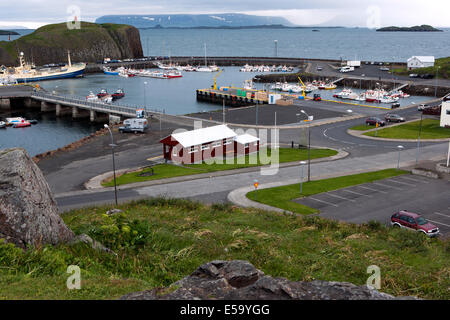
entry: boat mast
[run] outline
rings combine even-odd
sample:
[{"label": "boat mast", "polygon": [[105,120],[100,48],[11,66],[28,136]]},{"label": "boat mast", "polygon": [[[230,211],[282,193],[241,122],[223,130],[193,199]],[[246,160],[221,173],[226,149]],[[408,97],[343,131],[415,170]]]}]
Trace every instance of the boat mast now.
[{"label": "boat mast", "polygon": [[205,58],[205,67],[207,67],[207,62],[206,47],[206,43],[204,43]]},{"label": "boat mast", "polygon": [[71,67],[72,67],[70,55],[70,51],[68,49],[68,66]]}]

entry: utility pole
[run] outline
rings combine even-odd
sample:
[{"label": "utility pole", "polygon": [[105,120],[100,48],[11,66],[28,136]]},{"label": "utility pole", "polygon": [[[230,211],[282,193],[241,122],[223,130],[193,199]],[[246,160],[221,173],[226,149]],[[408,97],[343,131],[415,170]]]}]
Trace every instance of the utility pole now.
[{"label": "utility pole", "polygon": [[420,141],[421,132],[422,124],[423,112],[422,110],[420,121],[419,131],[417,144],[416,159],[416,165],[417,167],[419,157]]}]

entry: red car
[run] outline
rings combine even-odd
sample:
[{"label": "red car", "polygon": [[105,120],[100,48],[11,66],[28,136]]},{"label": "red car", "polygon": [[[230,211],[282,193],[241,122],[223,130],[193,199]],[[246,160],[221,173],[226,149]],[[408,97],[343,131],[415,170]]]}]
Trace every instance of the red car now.
[{"label": "red car", "polygon": [[391,225],[394,227],[401,227],[406,228],[420,232],[422,232],[428,236],[431,237],[437,236],[439,233],[439,228],[429,222],[419,214],[414,213],[406,211],[400,211],[395,213],[391,217]]},{"label": "red car", "polygon": [[385,125],[385,121],[381,120],[380,118],[374,117],[370,117],[365,120],[366,125],[376,125],[378,122],[378,126],[383,126]]}]

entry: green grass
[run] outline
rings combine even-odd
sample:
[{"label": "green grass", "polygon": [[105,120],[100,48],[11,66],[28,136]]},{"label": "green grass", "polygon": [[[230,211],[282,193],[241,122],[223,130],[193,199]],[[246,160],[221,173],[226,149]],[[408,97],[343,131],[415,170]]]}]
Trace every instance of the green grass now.
[{"label": "green grass", "polygon": [[320,193],[343,188],[351,186],[383,179],[407,173],[406,171],[393,169],[388,169],[384,170],[326,179],[308,182],[304,182],[302,188],[302,194],[300,194],[300,183],[296,184],[258,190],[247,193],[247,197],[252,200],[289,211],[302,214],[307,214],[318,213],[317,209],[311,208],[292,201],[293,200],[301,197],[305,197]]},{"label": "green grass", "polygon": [[[293,281],[310,281],[316,279],[332,281],[346,281],[361,285],[365,284],[369,275],[366,271],[369,265],[378,265],[381,270],[381,291],[396,295],[412,295],[432,299],[450,299],[448,266],[450,247],[448,240],[430,239],[405,230],[389,229],[377,223],[361,225],[346,224],[317,217],[300,217],[223,205],[208,206],[183,200],[151,199],[120,205],[124,214],[109,219],[103,215],[110,207],[106,206],[76,210],[62,215],[64,220],[77,234],[86,233],[115,251],[117,256],[93,250],[85,245],[68,246],[64,245],[31,248],[25,251],[0,242],[0,299],[116,299],[127,293],[167,286],[190,274],[201,264],[218,259],[228,260],[241,259],[249,261],[268,275],[287,278]],[[78,265],[81,269],[81,290],[67,290],[67,265]]]},{"label": "green grass", "polygon": [[[412,122],[403,124],[397,126],[378,129],[377,136],[381,138],[400,139],[417,139],[419,134],[420,120]],[[429,119],[423,119],[422,122],[421,139],[435,139],[450,138],[450,128],[439,127],[439,120]],[[375,130],[370,132],[364,133],[364,135],[371,136],[375,136]]]},{"label": "green grass", "polygon": [[[256,154],[234,158],[232,163],[227,163],[228,160],[221,164],[215,163],[209,164],[205,163],[180,166],[169,164],[161,164],[153,166],[154,175],[145,177],[138,176],[144,172],[148,172],[150,169],[123,174],[116,179],[117,185],[153,180],[189,175],[242,168],[258,166],[269,164],[267,159]],[[308,159],[308,149],[284,148],[279,148],[279,163],[283,163],[304,160]],[[334,156],[338,152],[330,149],[311,149],[311,159]],[[114,186],[113,180],[102,183],[104,187]],[[267,151],[267,157],[272,156],[270,147]],[[262,149],[260,154],[265,156],[266,150]]]},{"label": "green grass", "polygon": [[352,130],[363,131],[365,131],[373,128],[375,128],[369,125],[358,125],[354,126],[348,129]]}]

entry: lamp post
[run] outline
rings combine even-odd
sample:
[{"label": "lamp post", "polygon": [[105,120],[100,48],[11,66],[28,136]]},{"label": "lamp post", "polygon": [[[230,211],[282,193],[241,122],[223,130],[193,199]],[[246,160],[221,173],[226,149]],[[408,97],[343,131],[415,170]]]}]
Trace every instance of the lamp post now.
[{"label": "lamp post", "polygon": [[300,194],[302,194],[302,186],[304,178],[303,170],[304,166],[307,163],[304,161],[300,161],[301,172],[300,187]]},{"label": "lamp post", "polygon": [[447,158],[447,167],[449,167],[450,161],[450,141],[449,139],[449,144]]},{"label": "lamp post", "polygon": [[397,167],[397,171],[399,170],[400,160],[400,153],[401,151],[404,147],[402,145],[398,145],[400,146],[397,146],[398,150],[398,160]]},{"label": "lamp post", "polygon": [[146,106],[146,87],[147,83],[145,80],[143,84],[144,84],[144,109]]},{"label": "lamp post", "polygon": [[441,66],[437,66],[436,68],[436,72],[435,85],[435,97],[437,97],[437,93],[438,77],[438,71],[440,67]]},{"label": "lamp post", "polygon": [[111,140],[111,145],[110,143],[112,154],[113,169],[114,179],[114,185],[115,197],[115,201],[116,207],[118,203],[117,194],[116,177],[115,168],[115,162],[114,147],[118,145],[116,145],[114,144],[112,132],[108,125],[104,123],[104,127],[108,129],[110,134]]},{"label": "lamp post", "polygon": [[304,110],[301,110],[301,113],[305,114],[307,116],[308,120],[307,119],[308,123],[308,183],[310,180],[310,165],[311,161],[310,152],[311,142],[310,137],[311,139],[310,130],[310,121],[314,120],[313,119],[313,116],[309,116]]},{"label": "lamp post", "polygon": [[420,140],[422,124],[423,115],[423,111],[422,110],[420,121],[419,131],[417,144],[416,157],[416,165],[418,164],[419,154],[420,144]]}]

